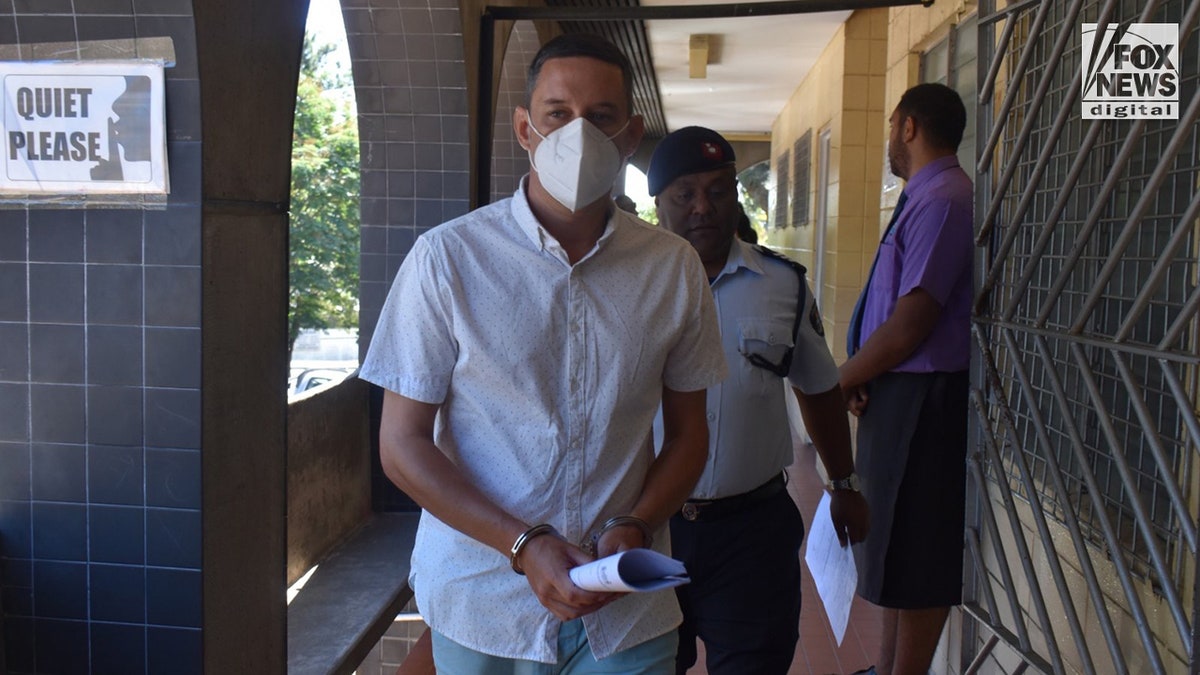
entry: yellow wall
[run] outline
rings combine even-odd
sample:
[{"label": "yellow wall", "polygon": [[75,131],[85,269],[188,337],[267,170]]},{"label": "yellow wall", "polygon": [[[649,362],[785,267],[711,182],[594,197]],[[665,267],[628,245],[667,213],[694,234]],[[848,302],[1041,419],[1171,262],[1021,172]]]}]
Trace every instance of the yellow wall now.
[{"label": "yellow wall", "polygon": [[[861,284],[873,256],[875,235],[863,236],[867,229],[874,231],[883,160],[884,76],[886,72],[888,9],[858,10],[843,24],[777,118],[772,131],[772,169],[775,159],[792,148],[795,141],[809,129],[813,130],[809,188],[811,220],[815,219],[817,199],[816,191],[821,132],[830,129],[830,170],[821,309],[829,343],[839,361],[844,359],[844,336]],[[810,282],[815,276],[815,231],[812,223],[798,227],[770,228],[765,243],[792,256],[809,268]]]}]

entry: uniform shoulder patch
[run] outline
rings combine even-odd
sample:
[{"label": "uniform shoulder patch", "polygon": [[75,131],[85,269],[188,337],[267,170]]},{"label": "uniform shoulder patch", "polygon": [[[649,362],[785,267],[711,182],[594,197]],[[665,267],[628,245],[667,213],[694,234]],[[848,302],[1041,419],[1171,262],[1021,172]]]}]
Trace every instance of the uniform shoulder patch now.
[{"label": "uniform shoulder patch", "polygon": [[817,306],[816,302],[813,302],[809,315],[809,320],[815,333],[820,337],[824,337],[823,322],[821,315]]},{"label": "uniform shoulder patch", "polygon": [[781,253],[761,245],[756,244],[754,247],[760,253],[769,258],[788,265],[797,271],[797,274],[806,275],[807,271],[805,267],[798,262]]}]

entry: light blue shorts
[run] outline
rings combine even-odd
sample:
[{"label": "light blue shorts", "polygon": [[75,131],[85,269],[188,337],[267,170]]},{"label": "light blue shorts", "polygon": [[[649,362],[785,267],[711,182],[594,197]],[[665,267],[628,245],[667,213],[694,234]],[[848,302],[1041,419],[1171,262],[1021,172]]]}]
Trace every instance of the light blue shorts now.
[{"label": "light blue shorts", "polygon": [[581,619],[563,623],[558,640],[559,663],[555,664],[497,657],[470,650],[435,631],[431,631],[432,643],[435,665],[439,675],[581,675],[604,674],[639,675],[673,675],[678,641],[677,631],[672,631],[599,661],[592,654]]}]

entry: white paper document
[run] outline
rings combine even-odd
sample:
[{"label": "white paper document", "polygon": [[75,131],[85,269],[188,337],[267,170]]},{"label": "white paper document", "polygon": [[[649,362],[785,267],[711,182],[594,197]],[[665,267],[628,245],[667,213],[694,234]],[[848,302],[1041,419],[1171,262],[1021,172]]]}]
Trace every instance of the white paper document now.
[{"label": "white paper document", "polygon": [[839,646],[843,640],[857,583],[857,573],[851,546],[841,547],[830,517],[830,494],[824,493],[813,518],[808,536],[805,559]]},{"label": "white paper document", "polygon": [[616,592],[634,592],[659,590],[688,583],[689,579],[683,563],[653,550],[644,548],[636,548],[617,553],[570,570],[570,577],[575,585],[586,590]]}]

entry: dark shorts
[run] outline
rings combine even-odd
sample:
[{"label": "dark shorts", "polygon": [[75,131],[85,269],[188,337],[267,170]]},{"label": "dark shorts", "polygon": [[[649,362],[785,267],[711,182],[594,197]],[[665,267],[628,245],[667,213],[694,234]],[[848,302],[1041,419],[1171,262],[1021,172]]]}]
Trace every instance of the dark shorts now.
[{"label": "dark shorts", "polygon": [[872,382],[867,414],[860,418],[858,467],[871,511],[871,532],[866,543],[855,548],[859,572],[859,594],[874,604],[895,609],[916,609],[951,606],[961,603],[962,587],[969,376],[965,372],[928,374],[890,373]]}]

